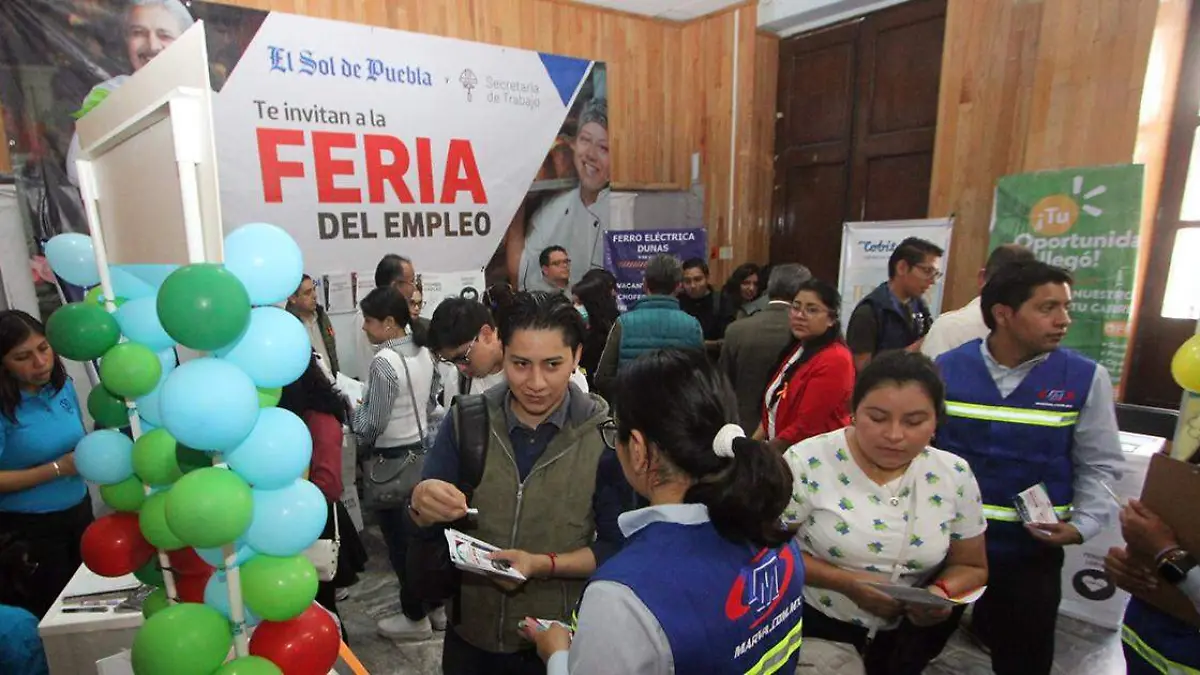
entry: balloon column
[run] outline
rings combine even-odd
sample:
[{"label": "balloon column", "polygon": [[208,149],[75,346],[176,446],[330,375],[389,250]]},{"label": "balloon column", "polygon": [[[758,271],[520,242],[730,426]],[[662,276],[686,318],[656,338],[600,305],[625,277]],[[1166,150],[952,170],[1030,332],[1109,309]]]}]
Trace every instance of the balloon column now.
[{"label": "balloon column", "polygon": [[1200,333],[1185,342],[1174,355],[1171,364],[1171,372],[1174,379],[1185,391],[1171,451],[1171,456],[1177,459],[1188,460],[1200,449]]},{"label": "balloon column", "polygon": [[[304,554],[323,530],[327,515],[325,497],[303,476],[311,458],[312,442],[305,423],[289,411],[276,408],[281,388],[300,377],[310,362],[308,333],[297,318],[277,307],[300,283],[303,265],[299,247],[282,229],[258,222],[238,228],[225,239],[225,264],[198,263],[172,268],[156,265],[100,266],[89,236],[61,234],[46,244],[47,256],[56,274],[77,285],[96,285],[83,301],[62,307],[49,318],[46,335],[59,354],[74,360],[99,360],[100,382],[88,397],[87,408],[99,427],[79,442],[74,455],[80,475],[98,485],[103,500],[117,512],[97,520],[86,530],[81,549],[88,568],[103,576],[135,575],[144,583],[159,587],[144,603],[145,622],[133,644],[132,663],[137,675],[191,675],[273,673],[327,673],[337,658],[340,635],[331,616],[314,604],[318,574]],[[208,353],[177,366],[176,345]]]}]

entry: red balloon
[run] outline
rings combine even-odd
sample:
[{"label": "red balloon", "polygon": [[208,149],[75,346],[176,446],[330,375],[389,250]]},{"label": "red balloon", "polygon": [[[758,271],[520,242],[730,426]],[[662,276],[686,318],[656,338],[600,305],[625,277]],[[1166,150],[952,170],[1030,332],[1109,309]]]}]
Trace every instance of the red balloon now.
[{"label": "red balloon", "polygon": [[331,670],[338,658],[341,636],[336,622],[326,610],[314,603],[298,617],[282,622],[264,621],[255,629],[250,642],[250,654],[268,659],[281,669],[284,675],[325,675]]},{"label": "red balloon", "polygon": [[86,566],[97,575],[108,577],[119,577],[133,572],[143,566],[155,553],[154,547],[146,541],[140,530],[137,513],[115,513],[96,520],[87,527],[81,541],[81,555]]},{"label": "red balloon", "polygon": [[196,554],[193,548],[186,547],[168,553],[171,569],[181,575],[202,575],[211,576],[214,568],[207,563]]},{"label": "red balloon", "polygon": [[206,573],[196,574],[175,574],[175,581],[178,598],[181,602],[203,604],[205,588],[214,570],[210,566]]}]

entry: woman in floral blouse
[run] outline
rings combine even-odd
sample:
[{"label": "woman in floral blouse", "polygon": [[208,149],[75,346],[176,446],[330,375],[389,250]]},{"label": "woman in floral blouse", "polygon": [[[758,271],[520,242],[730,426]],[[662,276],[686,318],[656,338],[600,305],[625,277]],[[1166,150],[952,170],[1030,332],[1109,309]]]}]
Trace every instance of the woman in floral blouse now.
[{"label": "woman in floral blouse", "polygon": [[784,455],[795,477],[793,499],[783,517],[799,531],[806,567],[804,642],[800,661],[823,673],[918,674],[936,654],[924,644],[936,643],[928,629],[949,617],[951,610],[901,602],[870,585],[874,583],[921,587],[943,598],[959,598],[985,585],[987,574],[983,519],[978,485],[967,463],[953,454],[928,446],[944,408],[944,387],[931,361],[919,354],[896,352],[876,357],[861,374],[853,392],[851,426],[805,440],[791,447]]}]

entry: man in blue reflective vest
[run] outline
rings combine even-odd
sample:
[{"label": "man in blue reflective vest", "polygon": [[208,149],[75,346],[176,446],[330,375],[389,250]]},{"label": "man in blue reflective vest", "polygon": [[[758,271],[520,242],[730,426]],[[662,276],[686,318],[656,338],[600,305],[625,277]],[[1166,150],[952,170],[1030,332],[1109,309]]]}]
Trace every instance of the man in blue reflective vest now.
[{"label": "man in blue reflective vest", "polygon": [[[973,632],[991,651],[993,670],[999,675],[1049,675],[1052,665],[1064,546],[1083,543],[1113,521],[1117,509],[1102,484],[1115,481],[1123,462],[1109,373],[1103,366],[1060,345],[1070,324],[1071,273],[1034,260],[1004,266],[982,290],[981,309],[990,334],[944,354],[936,360],[947,386],[947,420],[939,430],[934,445],[967,459],[979,482],[988,523],[987,544],[989,567],[988,590],[974,607]],[[1013,505],[1017,494],[1037,484],[1044,485],[1060,522],[1025,525]]]}]

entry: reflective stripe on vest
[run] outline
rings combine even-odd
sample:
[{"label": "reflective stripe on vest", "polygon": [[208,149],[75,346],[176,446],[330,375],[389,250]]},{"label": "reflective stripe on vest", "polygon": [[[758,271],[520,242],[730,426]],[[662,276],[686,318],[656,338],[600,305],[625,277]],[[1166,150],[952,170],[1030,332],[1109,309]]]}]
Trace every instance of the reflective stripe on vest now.
[{"label": "reflective stripe on vest", "polygon": [[993,406],[953,401],[946,401],[946,410],[949,415],[969,419],[1059,428],[1074,426],[1078,420],[1079,412],[1073,412]]},{"label": "reflective stripe on vest", "polygon": [[[986,504],[982,506],[982,513],[986,519],[1005,522],[1023,522],[1016,508],[1005,507]],[[1072,508],[1071,504],[1064,506],[1055,506],[1053,509],[1060,519],[1067,520]]]},{"label": "reflective stripe on vest", "polygon": [[1139,656],[1151,666],[1164,675],[1200,675],[1200,670],[1169,660],[1144,642],[1128,625],[1122,625],[1122,641]]},{"label": "reflective stripe on vest", "polygon": [[769,675],[776,672],[781,668],[785,666],[794,653],[800,648],[802,640],[802,634],[801,630],[803,621],[799,621],[795,626],[782,640],[767,651],[755,666],[746,672],[746,675]]}]

